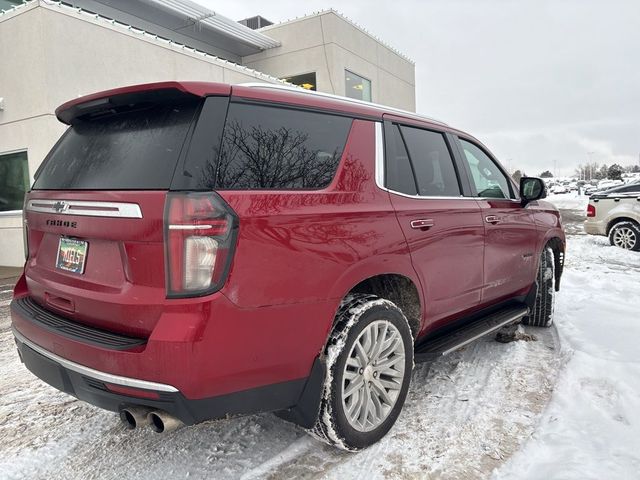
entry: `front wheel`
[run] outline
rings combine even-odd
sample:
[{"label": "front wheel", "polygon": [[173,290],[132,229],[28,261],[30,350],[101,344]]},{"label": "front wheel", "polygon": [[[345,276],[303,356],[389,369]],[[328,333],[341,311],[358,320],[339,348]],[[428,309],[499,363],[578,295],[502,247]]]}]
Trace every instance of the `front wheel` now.
[{"label": "front wheel", "polygon": [[527,325],[542,327],[550,327],[553,322],[553,318],[555,295],[555,266],[553,250],[547,246],[543,251],[540,258],[537,276],[536,277],[536,295],[534,303],[528,316],[523,319],[523,323]]},{"label": "front wheel", "polygon": [[611,245],[630,250],[636,251],[640,251],[640,228],[636,223],[629,221],[620,221],[612,227],[609,234],[609,238]]},{"label": "front wheel", "polygon": [[371,295],[358,294],[350,296],[342,302],[336,317],[336,322],[326,349],[327,374],[324,385],[319,416],[314,427],[310,433],[325,442],[346,450],[354,451],[368,447],[382,438],[394,424],[403,406],[409,386],[413,364],[413,338],[406,318],[397,306],[391,302]]}]

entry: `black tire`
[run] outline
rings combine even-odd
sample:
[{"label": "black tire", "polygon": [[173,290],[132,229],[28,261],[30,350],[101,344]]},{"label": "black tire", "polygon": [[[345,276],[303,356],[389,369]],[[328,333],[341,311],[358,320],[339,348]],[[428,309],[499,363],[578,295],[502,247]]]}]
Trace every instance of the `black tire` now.
[{"label": "black tire", "polygon": [[[356,451],[367,447],[382,439],[394,424],[403,406],[409,387],[413,365],[413,339],[407,319],[396,305],[391,302],[372,295],[354,294],[344,299],[337,313],[335,325],[329,338],[325,352],[327,374],[324,383],[320,411],[316,423],[309,433],[322,441],[347,451]],[[369,431],[359,431],[350,424],[344,409],[342,398],[345,366],[354,344],[366,327],[372,323],[384,319],[397,328],[404,346],[404,373],[395,403],[379,426]]]},{"label": "black tire", "polygon": [[541,255],[536,280],[537,291],[534,304],[529,315],[523,319],[522,324],[539,327],[550,327],[553,322],[554,305],[555,295],[555,266],[553,250],[549,246],[545,246]]},{"label": "black tire", "polygon": [[609,233],[609,240],[612,245],[617,247],[634,251],[640,251],[640,226],[634,222],[630,221],[620,221],[612,227]]}]

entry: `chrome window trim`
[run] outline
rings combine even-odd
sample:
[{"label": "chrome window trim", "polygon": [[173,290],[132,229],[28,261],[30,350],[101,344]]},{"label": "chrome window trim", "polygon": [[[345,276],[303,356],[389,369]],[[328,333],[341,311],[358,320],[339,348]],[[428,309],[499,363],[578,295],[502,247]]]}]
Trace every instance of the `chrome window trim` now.
[{"label": "chrome window trim", "polygon": [[384,190],[385,189],[384,185],[385,181],[384,174],[384,149],[382,127],[382,122],[375,122],[375,177],[376,183],[378,187]]},{"label": "chrome window trim", "polygon": [[13,327],[13,333],[17,340],[38,353],[57,363],[67,369],[88,377],[104,382],[119,385],[136,388],[166,392],[178,392],[178,389],[170,385],[116,375],[100,371],[84,366],[63,358],[39,346],[27,339]]},{"label": "chrome window trim", "polygon": [[375,122],[375,179],[377,187],[384,191],[407,198],[418,200],[475,200],[475,197],[466,197],[462,195],[456,196],[431,196],[411,195],[396,191],[385,187],[384,167],[385,161],[382,122]]},{"label": "chrome window trim", "polygon": [[494,201],[498,200],[503,201],[509,201],[513,203],[521,204],[521,200],[519,199],[508,198],[500,197],[470,197],[468,198],[473,198],[477,200],[490,201]]},{"label": "chrome window trim", "polygon": [[[28,201],[27,210],[35,212],[67,215],[88,216],[105,217],[128,218],[142,218],[142,213],[138,204],[130,203],[68,200],[34,199]],[[55,206],[60,204],[64,205],[62,209],[58,211]]]},{"label": "chrome window trim", "polygon": [[462,195],[458,196],[432,196],[410,195],[390,189],[384,186],[385,182],[384,172],[385,158],[384,153],[383,126],[382,122],[375,122],[375,179],[377,187],[386,192],[396,195],[417,200],[470,200],[477,201],[481,200],[486,201],[506,200],[511,202],[521,204],[520,198],[504,198],[488,197],[466,196]]}]

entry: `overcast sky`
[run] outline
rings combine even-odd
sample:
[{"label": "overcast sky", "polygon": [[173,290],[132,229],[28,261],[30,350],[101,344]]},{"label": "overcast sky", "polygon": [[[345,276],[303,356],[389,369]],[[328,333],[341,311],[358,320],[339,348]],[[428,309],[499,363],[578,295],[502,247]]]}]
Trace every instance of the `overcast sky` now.
[{"label": "overcast sky", "polygon": [[298,1],[288,0],[195,0],[221,14],[236,20],[259,14],[275,23],[329,8],[336,9],[415,61],[417,111],[441,119],[478,137],[512,170],[519,168],[531,175],[537,175],[546,169],[553,171],[555,159],[558,175],[571,175],[577,165],[589,161],[627,165],[638,163],[640,152],[640,0],[399,0],[393,1],[359,0],[344,2],[317,0]]}]

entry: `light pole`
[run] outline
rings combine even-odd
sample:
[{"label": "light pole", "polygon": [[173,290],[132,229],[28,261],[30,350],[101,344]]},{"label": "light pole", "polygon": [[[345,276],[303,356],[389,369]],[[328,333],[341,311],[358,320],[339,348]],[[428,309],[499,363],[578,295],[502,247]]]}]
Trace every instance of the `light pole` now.
[{"label": "light pole", "polygon": [[588,161],[585,171],[585,176],[584,180],[586,181],[587,172],[589,172],[589,179],[587,180],[591,181],[592,179],[592,173],[591,156],[595,153],[594,151],[586,152]]}]

